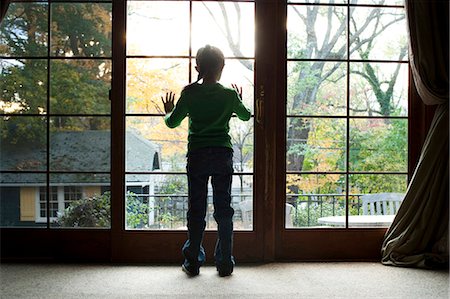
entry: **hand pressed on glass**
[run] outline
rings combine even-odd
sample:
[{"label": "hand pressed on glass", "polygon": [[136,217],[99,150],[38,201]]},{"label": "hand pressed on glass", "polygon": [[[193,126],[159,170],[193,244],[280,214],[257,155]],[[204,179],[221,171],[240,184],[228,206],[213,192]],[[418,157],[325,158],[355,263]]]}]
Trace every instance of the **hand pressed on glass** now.
[{"label": "hand pressed on glass", "polygon": [[164,107],[166,114],[172,112],[172,111],[174,108],[174,104],[175,94],[171,92],[167,92],[164,100],[164,97],[161,97]]},{"label": "hand pressed on glass", "polygon": [[238,94],[242,102],[243,97],[242,96],[242,87],[239,87],[235,84],[231,84],[234,89]]}]

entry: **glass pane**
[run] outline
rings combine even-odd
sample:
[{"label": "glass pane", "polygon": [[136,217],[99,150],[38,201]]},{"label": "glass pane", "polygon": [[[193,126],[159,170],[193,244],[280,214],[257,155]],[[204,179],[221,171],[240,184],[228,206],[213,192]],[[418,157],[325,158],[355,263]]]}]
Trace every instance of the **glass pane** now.
[{"label": "glass pane", "polygon": [[[254,114],[254,60],[247,60],[227,59],[225,62],[225,66],[219,83],[225,87],[232,88],[232,84],[236,84],[238,87],[242,87],[243,98],[243,102],[248,109]],[[193,61],[192,68],[192,77],[194,81],[197,79],[198,73],[195,69],[195,64]]]},{"label": "glass pane", "polygon": [[0,71],[1,75],[0,84],[0,113],[28,114],[26,113],[41,114],[46,113],[47,95],[47,61],[39,59],[25,59],[21,60],[7,59],[0,59]]},{"label": "glass pane", "polygon": [[196,1],[192,3],[192,41],[193,55],[195,56],[197,50],[207,44],[215,46],[221,49],[226,57],[254,57],[255,47],[255,21],[254,12],[255,10],[254,3],[249,3],[237,2],[233,3],[229,2],[218,2]]},{"label": "glass pane", "polygon": [[287,123],[287,159],[286,163],[288,171],[345,171],[346,135],[346,119],[334,119],[320,118],[316,119],[308,118],[288,118]]},{"label": "glass pane", "polygon": [[288,30],[288,54],[288,58],[327,59],[344,59],[346,56],[346,47],[347,7],[323,6],[288,6],[287,32]]},{"label": "glass pane", "polygon": [[288,62],[288,67],[287,90],[288,94],[287,105],[287,111],[288,115],[346,115],[346,65],[343,63],[316,61],[318,62]]},{"label": "glass pane", "polygon": [[405,119],[352,119],[350,122],[350,157],[349,166],[351,171],[371,171],[375,172],[386,171],[393,171],[406,172],[408,157],[407,153],[408,145],[407,135],[408,129],[408,121]]},{"label": "glass pane", "polygon": [[111,57],[112,21],[112,5],[100,3],[78,3],[74,4],[66,3],[53,3],[51,7],[52,26],[51,43],[51,52],[53,56],[77,57],[81,56],[86,57]]},{"label": "glass pane", "polygon": [[50,102],[50,112],[56,114],[109,114],[111,103],[109,99],[109,91],[111,88],[111,78],[112,64],[110,60],[69,60],[51,60],[51,74],[50,91],[51,95]]},{"label": "glass pane", "polygon": [[372,5],[370,4],[379,5],[395,5],[402,6],[406,3],[405,2],[404,0],[359,0],[355,1],[355,4],[365,4]]},{"label": "glass pane", "polygon": [[386,63],[351,63],[350,94],[350,110],[352,115],[375,116],[408,116],[408,86],[409,82],[408,75],[408,64]]},{"label": "glass pane", "polygon": [[345,175],[335,174],[321,175],[323,174],[310,174],[306,175],[287,175],[286,188],[287,193],[286,198],[286,228],[309,227],[338,227],[343,225],[336,224],[329,221],[328,217],[332,217],[345,215]]},{"label": "glass pane", "polygon": [[405,12],[403,8],[351,8],[351,13],[350,48],[351,58],[354,59],[372,60],[377,59],[385,60],[404,61],[408,60],[407,28],[405,18]]},{"label": "glass pane", "polygon": [[127,113],[159,113],[164,114],[164,109],[160,98],[165,95],[166,92],[171,91],[175,93],[177,101],[184,86],[189,83],[189,59],[127,59],[127,82],[126,97]]},{"label": "glass pane", "polygon": [[407,175],[373,175],[350,175],[350,192],[353,196],[350,197],[350,204],[349,208],[350,214],[349,223],[349,227],[388,227],[392,223],[394,216],[397,212],[404,198],[407,187]]},{"label": "glass pane", "polygon": [[241,121],[237,117],[233,117],[230,121],[230,132],[231,140],[234,152],[233,154],[234,172],[253,172],[254,144],[254,134],[253,129],[254,127],[253,118],[246,122]]},{"label": "glass pane", "polygon": [[6,14],[4,19],[0,24],[0,55],[5,56],[47,56],[48,20],[48,5],[44,3],[40,4],[36,3],[11,3]]},{"label": "glass pane", "polygon": [[[46,227],[46,219],[41,219],[39,206],[40,194],[39,192],[40,188],[46,186],[46,174],[26,173],[2,173],[0,176],[0,227]],[[45,203],[45,195],[43,199]]]},{"label": "glass pane", "polygon": [[62,228],[66,227],[75,228],[110,228],[110,221],[111,217],[110,208],[110,176],[106,174],[98,174],[94,173],[82,174],[71,174],[67,173],[61,174],[54,173],[50,175],[50,185],[52,189],[57,189],[57,196],[58,208],[57,217],[51,219],[51,226],[55,228]]},{"label": "glass pane", "polygon": [[50,170],[55,171],[110,171],[110,119],[107,117],[50,117]]},{"label": "glass pane", "polygon": [[46,121],[44,117],[22,117],[2,117],[0,121],[1,136],[0,141],[0,169],[14,171],[39,171],[46,170]]},{"label": "glass pane", "polygon": [[160,56],[189,55],[189,39],[190,35],[189,30],[190,26],[189,19],[189,1],[128,1],[127,12],[127,55],[145,55]]},{"label": "glass pane", "polygon": [[[138,175],[130,174],[126,176],[126,229],[146,229],[157,230],[162,229],[187,230],[186,218],[188,207],[188,198],[187,179],[186,175],[162,175],[158,174]],[[253,210],[253,191],[252,193],[253,181],[252,176],[237,175],[233,176],[232,193],[232,205],[235,210],[233,222],[235,230],[247,230],[252,228]],[[207,224],[206,229],[216,229],[216,224],[213,215],[214,207],[213,209],[212,189],[209,183],[207,206],[207,214],[205,219]]]},{"label": "glass pane", "polygon": [[166,171],[178,171],[182,172],[186,171],[186,165],[188,122],[186,118],[179,127],[174,129],[170,129],[165,125],[163,117],[127,117],[126,124],[126,171],[141,172],[149,172],[157,170]]}]

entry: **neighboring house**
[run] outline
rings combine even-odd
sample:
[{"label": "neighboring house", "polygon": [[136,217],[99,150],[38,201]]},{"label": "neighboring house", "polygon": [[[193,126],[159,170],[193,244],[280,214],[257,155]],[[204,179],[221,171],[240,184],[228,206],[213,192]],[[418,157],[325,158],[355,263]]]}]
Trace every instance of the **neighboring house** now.
[{"label": "neighboring house", "polygon": [[[50,171],[84,171],[88,173],[50,173],[50,219],[54,220],[72,201],[83,198],[102,194],[110,189],[110,174],[99,174],[94,172],[110,172],[110,131],[67,131],[52,133],[50,139]],[[47,216],[46,195],[46,173],[1,173],[0,178],[0,226],[40,226],[45,225]],[[160,168],[160,147],[132,131],[127,131],[126,138],[126,171],[136,171],[149,172]],[[40,148],[3,144],[0,157],[1,169],[7,171],[46,171],[46,148]],[[127,190],[137,194],[151,195],[154,187],[152,175],[126,175]]]}]

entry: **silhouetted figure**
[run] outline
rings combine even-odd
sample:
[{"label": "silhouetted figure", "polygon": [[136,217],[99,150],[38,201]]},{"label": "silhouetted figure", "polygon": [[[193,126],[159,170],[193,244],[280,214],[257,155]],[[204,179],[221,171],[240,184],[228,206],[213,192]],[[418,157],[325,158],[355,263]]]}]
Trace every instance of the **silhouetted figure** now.
[{"label": "silhouetted figure", "polygon": [[207,45],[197,51],[196,59],[198,78],[196,82],[185,87],[175,107],[174,103],[175,95],[171,91],[162,99],[166,113],[165,122],[168,127],[173,128],[177,127],[185,117],[189,115],[189,126],[187,166],[189,205],[187,216],[188,238],[183,247],[182,252],[185,259],[182,268],[188,275],[194,276],[199,274],[199,269],[205,261],[205,253],[202,243],[206,223],[205,219],[207,208],[208,180],[210,176],[213,190],[214,217],[218,226],[218,237],[215,249],[215,264],[220,276],[227,276],[231,274],[235,263],[232,254],[233,224],[232,218],[234,213],[231,203],[231,191],[233,167],[233,153],[229,128],[229,120],[234,112],[240,119],[246,121],[250,119],[251,113],[242,103],[242,89],[233,84],[233,89],[227,88],[218,83],[224,66],[224,56],[220,49]]}]

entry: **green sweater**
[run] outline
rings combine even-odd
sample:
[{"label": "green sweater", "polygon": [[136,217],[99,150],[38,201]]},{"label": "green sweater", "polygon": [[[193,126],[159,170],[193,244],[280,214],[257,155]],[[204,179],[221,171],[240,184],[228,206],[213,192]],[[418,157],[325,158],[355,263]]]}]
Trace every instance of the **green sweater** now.
[{"label": "green sweater", "polygon": [[225,87],[218,83],[209,85],[201,84],[195,84],[184,89],[180,98],[176,104],[173,111],[165,115],[165,123],[170,128],[174,128],[178,126],[186,116],[189,116],[188,152],[203,147],[227,147],[232,148],[231,139],[229,132],[229,121],[233,113],[236,113],[239,119],[246,121],[250,119],[251,113],[243,104],[239,96],[235,90]]}]

